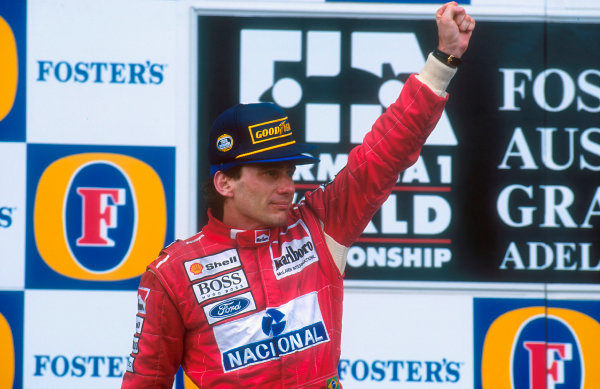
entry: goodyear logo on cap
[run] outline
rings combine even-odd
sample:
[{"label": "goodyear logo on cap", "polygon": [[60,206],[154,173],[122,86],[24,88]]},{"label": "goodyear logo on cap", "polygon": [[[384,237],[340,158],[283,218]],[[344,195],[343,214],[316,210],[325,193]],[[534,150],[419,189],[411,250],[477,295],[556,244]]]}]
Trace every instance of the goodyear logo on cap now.
[{"label": "goodyear logo on cap", "polygon": [[[136,289],[139,276],[165,245],[173,239],[174,179],[174,148],[146,147],[115,147],[28,145],[28,215],[26,265],[26,286],[49,288],[84,288],[87,281],[90,288],[99,287],[89,283],[102,281],[102,289]],[[115,282],[112,286],[105,281]]]},{"label": "goodyear logo on cap", "polygon": [[0,51],[2,60],[0,62],[0,115],[0,140],[21,141],[25,139],[25,68],[26,60],[25,56],[26,50],[26,1],[19,2],[0,2]]},{"label": "goodyear logo on cap", "polygon": [[544,389],[552,387],[579,388],[600,388],[600,370],[596,368],[600,363],[600,301],[554,301],[530,300],[475,299],[474,305],[476,366],[480,366],[481,370],[476,372],[475,387],[485,389],[525,388],[534,389]]},{"label": "goodyear logo on cap", "polygon": [[292,130],[287,117],[283,118],[254,125],[249,127],[252,143],[255,144],[272,140],[279,138],[290,136],[292,135]]},{"label": "goodyear logo on cap", "polygon": [[22,388],[22,361],[23,339],[23,316],[24,292],[0,292],[0,388]]}]

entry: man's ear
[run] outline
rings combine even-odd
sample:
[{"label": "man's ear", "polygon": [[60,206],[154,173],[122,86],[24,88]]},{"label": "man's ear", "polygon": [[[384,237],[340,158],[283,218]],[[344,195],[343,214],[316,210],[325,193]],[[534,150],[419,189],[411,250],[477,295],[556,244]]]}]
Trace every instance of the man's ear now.
[{"label": "man's ear", "polygon": [[221,171],[217,171],[213,178],[214,187],[218,193],[225,197],[233,197],[233,183],[234,179],[228,176]]}]

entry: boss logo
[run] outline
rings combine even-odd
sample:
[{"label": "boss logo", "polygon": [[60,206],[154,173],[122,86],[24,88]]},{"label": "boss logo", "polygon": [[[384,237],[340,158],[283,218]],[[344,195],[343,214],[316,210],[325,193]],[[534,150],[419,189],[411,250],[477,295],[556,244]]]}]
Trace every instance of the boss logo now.
[{"label": "boss logo", "polygon": [[210,299],[213,298],[226,295],[249,287],[248,282],[246,277],[244,271],[241,269],[230,273],[227,273],[215,278],[197,283],[193,285],[193,290],[198,302],[201,303]]}]

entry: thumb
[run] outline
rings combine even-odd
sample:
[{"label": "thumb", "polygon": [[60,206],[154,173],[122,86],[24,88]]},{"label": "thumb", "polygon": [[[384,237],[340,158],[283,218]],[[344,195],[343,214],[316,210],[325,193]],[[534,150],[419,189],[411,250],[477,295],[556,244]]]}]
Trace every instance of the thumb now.
[{"label": "thumb", "polygon": [[[442,5],[437,11],[436,14],[436,19],[439,20],[444,16],[452,18],[453,17],[453,13],[452,12],[455,7],[458,7],[458,3],[454,1],[452,1]],[[451,13],[447,14],[446,13],[447,11]]]}]

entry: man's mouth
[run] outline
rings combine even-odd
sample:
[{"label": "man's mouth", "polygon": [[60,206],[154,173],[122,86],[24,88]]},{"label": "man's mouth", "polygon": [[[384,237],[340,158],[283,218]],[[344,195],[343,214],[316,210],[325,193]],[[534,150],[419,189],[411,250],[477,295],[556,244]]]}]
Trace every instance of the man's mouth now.
[{"label": "man's mouth", "polygon": [[290,207],[291,202],[287,201],[272,201],[270,205],[277,209],[286,210]]}]

